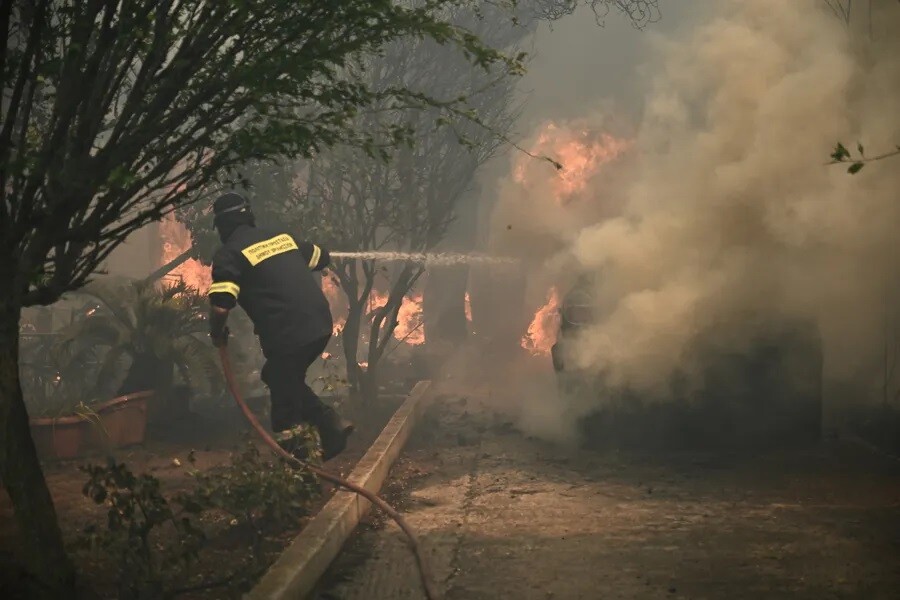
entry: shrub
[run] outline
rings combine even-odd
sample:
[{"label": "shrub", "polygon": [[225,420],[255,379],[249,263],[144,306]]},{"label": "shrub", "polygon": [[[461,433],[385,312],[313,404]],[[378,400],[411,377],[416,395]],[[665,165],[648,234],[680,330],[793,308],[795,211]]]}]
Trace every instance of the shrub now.
[{"label": "shrub", "polygon": [[[80,469],[89,475],[82,493],[96,503],[107,507],[106,526],[90,525],[80,535],[77,546],[115,569],[116,597],[125,600],[170,598],[192,588],[206,588],[225,585],[234,588],[244,585],[260,572],[261,544],[267,534],[279,532],[309,513],[311,500],[317,495],[319,487],[314,475],[296,470],[282,460],[268,460],[249,439],[240,451],[232,456],[230,464],[207,472],[191,472],[196,481],[193,489],[175,495],[168,499],[163,495],[159,479],[147,474],[135,475],[125,465],[112,460],[105,466],[89,465]],[[227,529],[242,528],[249,531],[252,569],[240,568],[231,573],[216,572],[216,580],[205,580],[190,587],[183,587],[187,581],[196,579],[192,569],[201,557],[201,553],[221,530],[213,528],[215,523],[222,523],[221,514],[227,515]]]}]

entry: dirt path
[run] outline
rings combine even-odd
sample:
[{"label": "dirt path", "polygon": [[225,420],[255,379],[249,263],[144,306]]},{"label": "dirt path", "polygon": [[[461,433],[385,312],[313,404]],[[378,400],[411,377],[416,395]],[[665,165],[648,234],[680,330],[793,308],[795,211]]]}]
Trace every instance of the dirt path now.
[{"label": "dirt path", "polygon": [[[897,598],[900,587],[900,465],[857,448],[829,446],[795,454],[739,459],[732,457],[674,456],[661,460],[569,451],[525,438],[471,401],[446,397],[437,405],[396,468],[389,492],[422,536],[447,599],[632,599],[636,598],[753,599]],[[324,581],[318,599],[370,600],[423,598],[409,553],[394,525],[375,520],[360,531]]]}]

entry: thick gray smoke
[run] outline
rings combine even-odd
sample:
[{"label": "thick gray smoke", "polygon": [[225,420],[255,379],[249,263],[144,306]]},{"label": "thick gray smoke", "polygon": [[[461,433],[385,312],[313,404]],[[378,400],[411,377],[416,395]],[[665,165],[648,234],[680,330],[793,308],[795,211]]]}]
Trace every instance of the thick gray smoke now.
[{"label": "thick gray smoke", "polygon": [[[721,0],[701,23],[684,34],[657,39],[644,113],[627,161],[617,162],[615,178],[598,174],[578,196],[595,202],[592,223],[587,212],[554,216],[554,199],[540,186],[503,194],[497,212],[495,245],[519,245],[523,255],[543,252],[546,267],[534,287],[546,289],[547,282],[569,283],[561,274],[576,270],[601,273],[599,294],[606,317],[583,336],[576,354],[582,367],[604,367],[614,382],[659,392],[675,369],[683,368],[687,347],[702,326],[748,313],[810,317],[818,323],[824,342],[826,380],[861,383],[861,396],[883,386],[885,316],[899,301],[890,291],[900,275],[900,164],[889,160],[868,165],[859,175],[849,176],[844,167],[824,165],[836,140],[863,141],[868,154],[893,149],[900,140],[900,3],[873,2],[872,32],[866,22],[858,34],[832,15],[823,2],[771,0]],[[503,223],[515,218],[516,237],[504,233]],[[740,353],[743,336],[738,335],[725,341]]]}]

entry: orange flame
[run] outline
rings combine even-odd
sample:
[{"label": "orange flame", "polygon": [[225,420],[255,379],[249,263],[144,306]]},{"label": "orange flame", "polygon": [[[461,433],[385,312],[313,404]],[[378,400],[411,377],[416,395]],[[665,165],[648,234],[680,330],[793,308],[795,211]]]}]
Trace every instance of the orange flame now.
[{"label": "orange flame", "polygon": [[322,277],[322,290],[328,301],[333,318],[333,335],[339,335],[343,330],[346,324],[346,301],[340,289],[338,281],[334,275],[329,274]]},{"label": "orange flame", "polygon": [[[422,292],[412,292],[403,299],[397,315],[398,323],[393,332],[393,336],[398,340],[410,345],[422,345],[425,341],[425,333],[422,324],[423,307],[422,306],[423,296]],[[367,306],[367,314],[370,321],[374,318],[374,311],[385,306],[390,294],[372,289]]]},{"label": "orange flame", "polygon": [[[551,175],[549,170],[534,168],[528,157],[522,157],[513,170],[513,180],[524,186],[547,185],[547,181],[558,205],[564,207],[580,194],[587,191],[592,181],[606,165],[618,159],[631,148],[634,140],[617,138],[607,132],[587,129],[574,123],[561,126],[549,121],[541,129],[531,149],[532,154],[548,156],[558,161],[563,167]],[[539,308],[521,341],[521,346],[535,355],[546,355],[556,342],[560,320],[558,308],[560,301],[558,290],[554,287],[548,291],[547,302]]]},{"label": "orange flame", "polygon": [[[593,132],[589,130],[558,126],[550,121],[543,128],[531,150],[532,154],[548,156],[561,163],[562,169],[557,170],[552,182],[552,188],[558,204],[567,204],[572,197],[586,189],[589,181],[599,172],[602,166],[615,160],[631,147],[632,141],[615,137],[605,132]],[[545,178],[547,171],[534,169],[529,157],[522,157],[513,172],[514,180],[523,185],[530,185],[536,177]]]},{"label": "orange flame", "polygon": [[422,325],[422,318],[423,308],[422,304],[423,298],[423,293],[415,293],[410,296],[404,297],[397,316],[398,324],[394,331],[395,338],[411,345],[422,345],[425,341],[425,334]]},{"label": "orange flame", "polygon": [[556,287],[551,287],[548,293],[546,303],[537,310],[533,319],[521,341],[521,346],[534,355],[547,355],[557,340],[557,334],[560,321],[559,307],[560,303],[559,293]]},{"label": "orange flame", "polygon": [[[173,217],[170,213],[159,222],[159,233],[162,243],[162,252],[159,266],[163,266],[191,248],[192,244],[190,234],[186,228]],[[171,285],[178,281],[182,281],[186,284],[204,294],[212,283],[211,269],[194,259],[189,259],[163,277],[163,285]]]}]

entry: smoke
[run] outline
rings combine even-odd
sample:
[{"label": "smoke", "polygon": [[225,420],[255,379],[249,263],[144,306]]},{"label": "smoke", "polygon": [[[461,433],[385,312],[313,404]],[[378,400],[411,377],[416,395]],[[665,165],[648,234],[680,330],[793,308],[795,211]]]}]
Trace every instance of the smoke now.
[{"label": "smoke", "polygon": [[[598,295],[605,316],[579,340],[575,354],[580,367],[603,368],[612,383],[653,392],[663,391],[675,370],[684,369],[691,344],[699,332],[713,323],[737,321],[746,314],[810,318],[818,325],[824,343],[826,380],[858,382],[863,388],[881,386],[879,370],[884,368],[885,312],[891,308],[889,294],[900,273],[900,168],[887,160],[869,165],[853,177],[843,167],[823,165],[836,140],[864,142],[868,154],[893,149],[900,140],[900,3],[873,3],[872,33],[851,31],[821,3],[774,0],[722,0],[698,26],[677,36],[655,37],[650,82],[630,158],[591,180],[581,195],[595,204],[573,215],[553,213],[545,190],[502,194],[494,221],[493,245],[513,246],[534,262],[540,254],[545,266],[532,279],[538,289],[552,281],[571,283],[570,271],[599,273]],[[719,341],[740,353],[754,332],[748,330]],[[588,105],[584,119],[597,121]],[[514,219],[514,231],[504,225]]]}]

